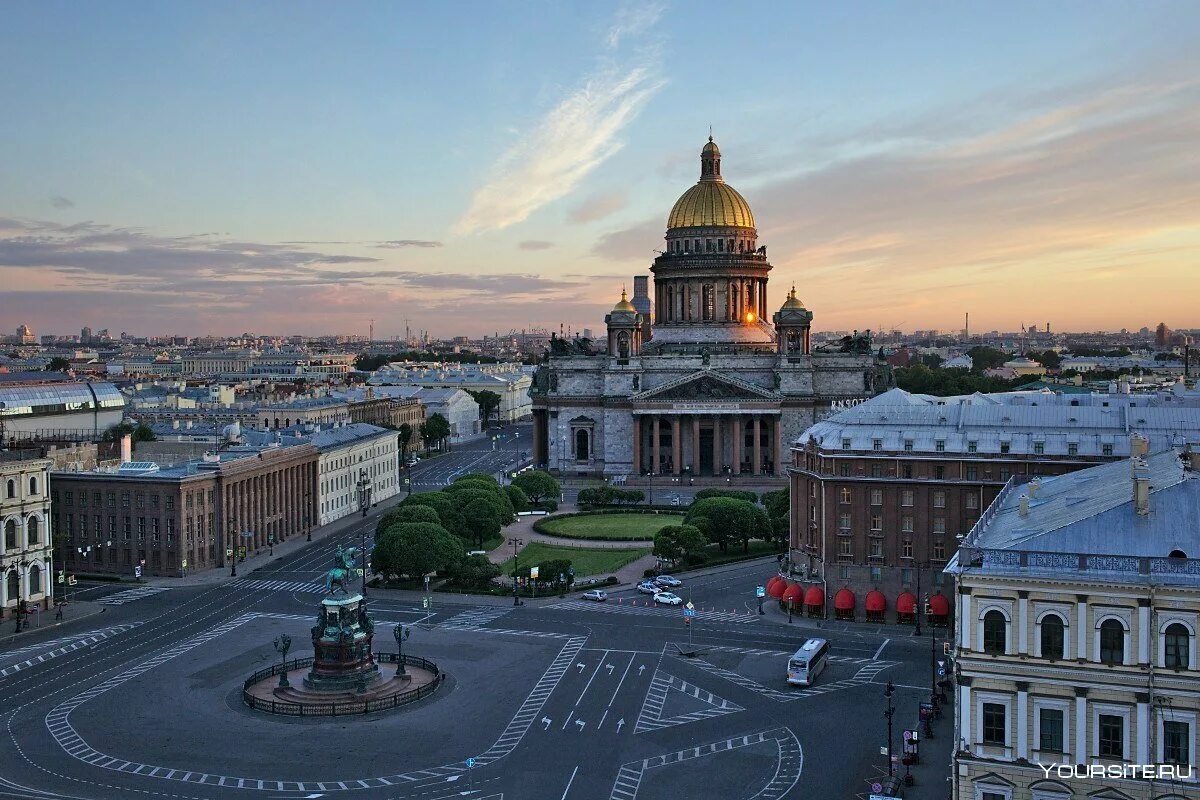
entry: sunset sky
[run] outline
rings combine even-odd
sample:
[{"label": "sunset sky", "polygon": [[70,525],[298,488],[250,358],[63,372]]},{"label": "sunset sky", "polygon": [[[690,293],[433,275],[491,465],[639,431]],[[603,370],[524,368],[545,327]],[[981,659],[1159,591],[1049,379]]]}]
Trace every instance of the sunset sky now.
[{"label": "sunset sky", "polygon": [[373,316],[377,338],[403,334],[405,319],[439,337],[564,324],[597,328],[633,274],[646,274],[673,201],[699,177],[698,154],[711,126],[723,154],[723,174],[750,201],[773,265],[770,305],[779,306],[793,280],[819,328],[959,328],[966,310],[976,331],[1050,321],[1058,331],[1136,328],[1163,320],[1176,329],[1200,326],[1200,3],[1186,2],[887,3],[323,2],[21,2],[5,4],[0,49],[0,326],[70,334],[84,325],[139,334],[362,333]]}]

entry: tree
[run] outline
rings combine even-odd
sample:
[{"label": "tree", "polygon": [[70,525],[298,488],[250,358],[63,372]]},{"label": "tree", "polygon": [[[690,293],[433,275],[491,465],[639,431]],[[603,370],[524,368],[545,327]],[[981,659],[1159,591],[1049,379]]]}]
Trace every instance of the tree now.
[{"label": "tree", "polygon": [[503,525],[510,524],[515,518],[515,510],[508,496],[494,479],[489,476],[475,474],[461,476],[443,490],[454,500],[457,509],[461,510],[471,499],[461,496],[465,493],[482,494],[494,505],[499,523]]},{"label": "tree", "polygon": [[700,500],[712,497],[727,497],[744,500],[753,503],[758,502],[758,495],[752,491],[722,488],[705,488],[695,493],[694,500]]},{"label": "tree", "polygon": [[742,541],[744,551],[748,551],[749,539],[769,539],[772,534],[771,522],[764,510],[756,505],[747,501],[733,498],[718,497],[704,499],[694,502],[689,508],[683,524],[695,526],[711,541],[716,542],[724,553],[730,541]]},{"label": "tree", "polygon": [[528,511],[530,507],[530,500],[523,490],[519,486],[510,485],[503,488],[515,512],[519,512]]},{"label": "tree", "polygon": [[470,535],[463,518],[454,499],[450,495],[443,492],[425,492],[412,495],[404,500],[400,507],[406,507],[412,505],[424,505],[433,508],[437,513],[442,527],[452,534],[466,540]]},{"label": "tree", "polygon": [[410,423],[405,422],[400,425],[398,431],[398,438],[400,446],[400,459],[402,463],[407,463],[408,448],[411,444],[413,439],[414,429]]},{"label": "tree", "polygon": [[500,395],[489,390],[468,390],[468,392],[476,402],[479,407],[482,424],[486,429],[488,421],[492,414],[498,412],[501,404],[502,399]]},{"label": "tree", "polygon": [[51,359],[46,367],[47,371],[63,372],[70,368],[70,361],[64,357],[59,356]]},{"label": "tree", "polygon": [[415,578],[431,573],[443,571],[460,562],[465,556],[463,543],[440,526],[430,523],[402,523],[389,527],[377,541],[372,556],[372,565],[375,572],[387,575],[404,575]]},{"label": "tree", "polygon": [[151,428],[144,423],[138,423],[136,426],[129,422],[123,422],[114,426],[106,431],[103,437],[105,441],[115,441],[128,434],[133,442],[154,441],[156,437]]},{"label": "tree", "polygon": [[442,521],[435,509],[427,505],[413,504],[409,505],[402,505],[389,511],[381,518],[376,527],[376,539],[380,538],[387,529],[398,523],[429,523],[442,525]]},{"label": "tree", "polygon": [[512,481],[512,485],[517,486],[522,489],[532,502],[536,504],[547,498],[554,498],[561,494],[561,489],[557,480],[547,472],[539,470],[528,470],[517,475]]},{"label": "tree", "polygon": [[433,413],[421,425],[421,435],[427,446],[435,442],[438,444],[436,449],[441,450],[443,444],[451,435],[451,428],[445,417],[438,413]]},{"label": "tree", "polygon": [[482,549],[485,540],[498,535],[501,528],[501,523],[493,502],[484,496],[478,496],[465,505],[461,510],[466,525],[474,540],[477,548]]},{"label": "tree", "polygon": [[1001,366],[1011,358],[1009,354],[997,349],[985,346],[975,346],[968,350],[967,354],[972,358],[972,371],[978,373]]},{"label": "tree", "polygon": [[691,563],[698,563],[704,559],[704,551],[708,544],[708,540],[700,530],[693,525],[679,525],[665,526],[655,535],[653,555],[674,564],[682,560]]},{"label": "tree", "polygon": [[463,588],[480,589],[488,588],[501,572],[499,565],[491,563],[486,555],[469,556],[449,568],[447,572],[448,576],[453,583]]},{"label": "tree", "polygon": [[1061,357],[1059,353],[1053,350],[1039,351],[1031,351],[1024,354],[1027,358],[1036,361],[1048,369],[1055,370],[1061,366]]},{"label": "tree", "polygon": [[772,538],[777,546],[782,542],[786,542],[789,532],[790,499],[788,487],[775,491],[764,493],[762,497],[763,504],[766,509],[772,528]]}]

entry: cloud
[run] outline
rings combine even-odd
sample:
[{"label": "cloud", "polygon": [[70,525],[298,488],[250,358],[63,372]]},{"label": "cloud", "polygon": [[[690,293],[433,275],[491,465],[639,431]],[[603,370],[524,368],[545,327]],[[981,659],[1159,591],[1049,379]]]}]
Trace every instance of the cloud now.
[{"label": "cloud", "polygon": [[568,213],[567,217],[570,222],[581,224],[601,220],[622,209],[627,203],[627,195],[622,190],[604,193],[594,194],[586,198]]},{"label": "cloud", "polygon": [[[569,194],[585,177],[624,146],[617,138],[664,83],[659,76],[657,47],[650,47],[626,59],[614,52],[606,52],[599,65],[570,93],[520,137],[487,173],[492,177],[474,192],[469,208],[453,227],[455,232],[461,234],[503,229],[522,221],[542,207]],[[618,12],[618,20],[606,38],[609,51],[614,50],[626,35],[633,33],[635,20],[642,20],[639,30],[652,24],[662,10],[650,15],[633,11]]]},{"label": "cloud", "polygon": [[665,11],[665,3],[627,3],[618,9],[613,25],[609,29],[606,36],[606,44],[609,49],[615,49],[619,47],[622,39],[627,36],[639,34],[654,26]]},{"label": "cloud", "polygon": [[554,247],[554,243],[549,241],[539,240],[524,240],[517,245],[519,249],[527,251],[539,251],[549,249]]},{"label": "cloud", "polygon": [[76,207],[75,204],[72,200],[63,196],[59,196],[55,195],[50,200],[50,204],[56,209],[62,210]]},{"label": "cloud", "polygon": [[594,255],[616,260],[640,260],[648,264],[655,256],[654,249],[664,247],[665,221],[659,217],[630,227],[609,232],[601,236],[591,250]]},{"label": "cloud", "polygon": [[374,245],[375,247],[389,249],[416,248],[438,248],[443,246],[442,241],[428,240],[423,240],[403,239],[380,242]]}]

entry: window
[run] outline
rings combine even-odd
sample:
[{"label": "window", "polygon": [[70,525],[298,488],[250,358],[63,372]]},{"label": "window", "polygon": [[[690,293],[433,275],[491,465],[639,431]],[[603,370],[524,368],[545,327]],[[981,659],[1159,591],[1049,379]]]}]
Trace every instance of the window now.
[{"label": "window", "polygon": [[882,439],[872,439],[872,449],[875,451],[883,451],[883,444]]},{"label": "window", "polygon": [[946,508],[946,493],[940,490],[933,492],[933,506],[936,508]]},{"label": "window", "polygon": [[882,568],[878,567],[870,567],[870,578],[872,582],[878,584],[882,579]]},{"label": "window", "polygon": [[848,463],[840,463],[839,466],[839,475],[843,477],[851,477],[851,465]]},{"label": "window", "polygon": [[1070,442],[1072,443],[1068,443],[1068,455],[1073,456],[1078,455],[1079,449],[1078,443]]},{"label": "window", "polygon": [[844,538],[839,541],[839,556],[852,556],[852,540]]},{"label": "window", "polygon": [[882,523],[882,515],[878,514],[871,514],[871,531],[882,531],[883,526]]},{"label": "window", "polygon": [[37,477],[29,477],[29,495],[38,495],[38,482]]},{"label": "window", "polygon": [[978,480],[978,468],[974,465],[966,467],[965,474],[966,479],[971,481]]},{"label": "window", "polygon": [[870,469],[871,477],[876,478],[883,477],[883,465],[876,463],[872,463]]},{"label": "window", "polygon": [[1040,708],[1039,713],[1039,736],[1038,749],[1043,752],[1063,753],[1064,749],[1064,714],[1061,708]]},{"label": "window", "polygon": [[903,448],[905,452],[912,452],[914,448],[914,441],[911,439],[905,439],[903,443]]},{"label": "window", "polygon": [[1064,658],[1065,646],[1065,623],[1062,617],[1053,613],[1045,616],[1040,623],[1040,651],[1043,658],[1060,660]]},{"label": "window", "polygon": [[1006,467],[1002,467],[999,471],[999,476],[1002,481],[1007,481],[1011,476],[1011,470]]},{"label": "window", "polygon": [[1098,719],[1098,755],[1102,757],[1120,759],[1124,758],[1123,734],[1124,730],[1124,720],[1121,716],[1105,714],[1099,714]]},{"label": "window", "polygon": [[1103,444],[1102,447],[1102,454],[1105,456],[1113,456],[1113,444]]},{"label": "window", "polygon": [[1001,442],[1000,447],[1000,452],[1003,454],[1007,454],[1011,451],[1011,446],[1009,442]]},{"label": "window", "polygon": [[839,515],[839,528],[842,530],[850,530],[851,526],[851,515],[848,513],[843,513]]},{"label": "window", "polygon": [[[934,541],[932,558],[935,560],[946,560],[945,542],[939,539]],[[938,572],[935,577],[940,580],[942,573]]]},{"label": "window", "polygon": [[901,528],[902,532],[911,533],[914,531],[914,518],[910,515],[904,515],[901,519]]},{"label": "window", "polygon": [[1045,443],[1042,441],[1036,441],[1033,446],[1034,454],[1040,455],[1045,453]]},{"label": "window", "polygon": [[913,570],[910,568],[905,568],[901,570],[901,576],[902,584],[906,585],[911,585],[913,582]]},{"label": "window", "polygon": [[976,453],[978,450],[978,445],[976,441],[968,441],[968,453]]},{"label": "window", "polygon": [[944,534],[946,530],[945,518],[940,517],[932,519],[932,531],[937,534]]},{"label": "window", "polygon": [[1006,649],[1006,642],[1007,622],[1003,613],[995,608],[986,612],[983,618],[983,652],[991,654],[1004,654]]},{"label": "window", "polygon": [[842,448],[847,450],[851,449],[851,439],[847,438],[842,438],[841,443]]},{"label": "window", "polygon": [[1107,619],[1100,625],[1099,636],[1100,662],[1106,664],[1121,664],[1124,660],[1124,628],[1120,621],[1113,619]]},{"label": "window", "polygon": [[26,528],[27,526],[27,544],[31,547],[39,544],[39,522],[37,518],[32,516],[27,519]]},{"label": "window", "polygon": [[871,558],[883,558],[883,544],[882,540],[876,538],[869,541],[869,554]]},{"label": "window", "polygon": [[1165,629],[1164,642],[1164,663],[1167,668],[1182,669],[1187,669],[1189,665],[1189,631],[1185,626],[1179,623],[1172,623]]},{"label": "window", "polygon": [[977,495],[972,493],[966,495],[964,499],[964,505],[967,510],[978,510],[979,500]]},{"label": "window", "polygon": [[883,493],[881,489],[872,489],[870,494],[871,504],[874,505],[882,505],[883,501]]},{"label": "window", "polygon": [[1190,764],[1190,732],[1188,722],[1164,720],[1163,725],[1163,761],[1170,764],[1185,765]]},{"label": "window", "polygon": [[901,505],[903,506],[910,507],[914,505],[914,494],[913,490],[902,490]]},{"label": "window", "polygon": [[905,462],[902,466],[902,477],[906,479],[913,479],[913,465]]},{"label": "window", "polygon": [[945,440],[937,440],[935,444],[935,448],[936,452],[945,452]]},{"label": "window", "polygon": [[913,543],[911,539],[906,539],[902,541],[902,557],[911,559],[913,556]]},{"label": "window", "polygon": [[840,492],[840,499],[842,504],[847,504],[851,503],[852,497],[852,493],[850,488],[842,488]]},{"label": "window", "polygon": [[1006,745],[1005,720],[1005,705],[998,703],[986,703],[982,703],[982,743],[986,745],[995,745],[1002,746]]},{"label": "window", "polygon": [[943,480],[945,477],[945,467],[941,465],[934,466],[934,478],[937,480]]}]

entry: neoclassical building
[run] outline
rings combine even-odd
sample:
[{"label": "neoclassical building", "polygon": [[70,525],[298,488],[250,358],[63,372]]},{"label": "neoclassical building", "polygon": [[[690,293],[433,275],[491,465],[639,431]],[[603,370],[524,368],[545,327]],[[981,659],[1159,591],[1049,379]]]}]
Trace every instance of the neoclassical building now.
[{"label": "neoclassical building", "polygon": [[29,608],[36,604],[45,610],[49,608],[53,591],[53,575],[52,538],[49,526],[50,510],[49,472],[53,461],[40,459],[25,460],[6,452],[0,452],[0,528],[4,534],[0,544],[0,619],[8,619],[14,616],[22,605]]},{"label": "neoclassical building", "polygon": [[872,356],[865,338],[848,343],[837,352],[815,352],[809,343],[812,314],[792,291],[773,316],[768,298],[769,263],[749,204],[721,175],[721,153],[711,137],[702,149],[700,180],[680,197],[668,215],[665,250],[653,261],[652,320],[623,295],[605,319],[608,334],[602,351],[585,340],[554,340],[549,362],[538,370],[533,387],[534,461],[560,474],[612,476],[658,474],[701,476],[780,475],[792,441],[835,406],[869,397],[888,387],[891,377],[886,364]]}]

